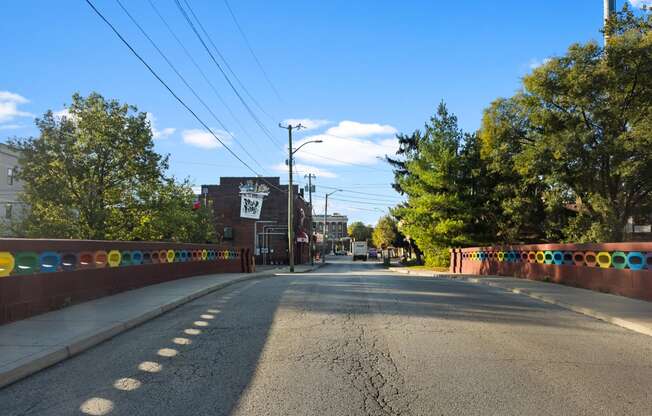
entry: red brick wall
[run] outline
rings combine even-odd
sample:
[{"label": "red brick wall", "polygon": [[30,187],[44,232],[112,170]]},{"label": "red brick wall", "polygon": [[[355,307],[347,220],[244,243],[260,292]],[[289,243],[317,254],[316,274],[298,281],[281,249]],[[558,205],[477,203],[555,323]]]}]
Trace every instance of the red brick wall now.
[{"label": "red brick wall", "polygon": [[[638,243],[573,244],[550,244],[503,246],[499,247],[477,247],[451,250],[450,272],[461,274],[510,276],[542,281],[547,281],[635,298],[652,301],[652,265],[647,265],[638,271],[626,267],[619,269],[612,266],[603,268],[598,265],[588,265],[584,262],[577,264],[549,264],[534,262],[521,258],[516,261],[500,261],[496,256],[498,252],[535,252],[555,251],[569,253],[605,252],[609,253],[620,252],[627,254],[638,251],[644,255],[652,253],[652,242]],[[473,254],[478,252],[488,253],[488,259],[473,259]]]},{"label": "red brick wall", "polygon": [[[10,322],[82,302],[153,284],[197,275],[221,273],[234,273],[249,271],[249,250],[239,250],[239,258],[152,264],[130,265],[111,267],[77,269],[72,271],[59,271],[47,273],[14,274],[0,278],[0,324]],[[222,247],[198,244],[181,244],[157,242],[124,242],[77,240],[15,239],[0,239],[0,252],[9,252],[14,254],[22,252],[44,252],[73,253],[116,250],[124,251],[135,250],[143,251],[166,250],[198,250],[202,249],[223,250]]]},{"label": "red brick wall", "polygon": [[[219,185],[202,185],[208,189],[208,199],[212,201],[217,233],[221,235],[225,226],[230,226],[233,230],[233,240],[223,240],[222,245],[226,247],[245,247],[254,250],[254,226],[256,219],[240,218],[240,202],[239,185],[250,180],[267,184],[270,188],[270,193],[264,200],[261,212],[260,221],[275,221],[275,225],[287,227],[287,191],[288,185],[281,185],[278,177],[255,178],[251,177],[221,177]],[[288,263],[288,252],[287,237],[272,235],[270,247],[275,251],[267,257],[275,262]],[[298,187],[294,185],[294,194],[295,220],[298,216],[299,209],[303,209],[306,216],[305,228],[309,230],[309,224],[313,221],[310,206],[300,195]],[[308,262],[308,243],[296,243],[295,250],[295,261],[299,264]],[[262,233],[263,226],[271,224],[258,224],[258,233]],[[257,263],[261,264],[262,256],[256,256]],[[279,231],[287,233],[287,229]]]}]

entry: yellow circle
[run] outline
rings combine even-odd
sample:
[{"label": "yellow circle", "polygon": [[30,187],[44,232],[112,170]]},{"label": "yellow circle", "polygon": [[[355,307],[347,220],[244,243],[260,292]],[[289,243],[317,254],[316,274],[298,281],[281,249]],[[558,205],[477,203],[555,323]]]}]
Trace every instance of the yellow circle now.
[{"label": "yellow circle", "polygon": [[208,253],[206,249],[202,249],[204,250],[201,250],[201,258],[202,260],[206,260],[208,257]]},{"label": "yellow circle", "polygon": [[13,256],[10,252],[0,252],[0,277],[9,276],[13,270],[15,265],[15,260]]},{"label": "yellow circle", "polygon": [[174,262],[175,256],[175,251],[171,249],[168,249],[166,253],[167,262],[170,263]]},{"label": "yellow circle", "polygon": [[536,255],[536,262],[541,264],[545,262],[545,253],[542,251],[537,251],[535,257]]},{"label": "yellow circle", "polygon": [[503,251],[499,251],[497,254],[498,261],[504,261],[505,253]]},{"label": "yellow circle", "polygon": [[122,256],[119,250],[110,250],[108,254],[108,259],[107,261],[110,267],[116,267],[120,265],[121,260]]},{"label": "yellow circle", "polygon": [[[596,257],[597,263],[601,268],[608,268],[611,266],[612,260],[611,254],[608,252],[603,252],[605,251],[597,253]],[[602,259],[600,258],[604,259],[606,256],[606,260],[600,260]]]}]

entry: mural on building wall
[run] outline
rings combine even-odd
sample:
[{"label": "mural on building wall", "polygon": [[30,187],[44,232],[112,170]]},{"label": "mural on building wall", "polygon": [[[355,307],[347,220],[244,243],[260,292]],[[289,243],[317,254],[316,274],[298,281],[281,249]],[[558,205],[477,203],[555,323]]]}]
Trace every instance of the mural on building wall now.
[{"label": "mural on building wall", "polygon": [[305,212],[303,208],[299,208],[295,217],[296,218],[295,227],[295,231],[296,241],[300,243],[308,243],[309,239],[306,226],[307,222]]},{"label": "mural on building wall", "polygon": [[247,182],[239,185],[241,200],[241,209],[240,216],[243,218],[256,219],[260,219],[264,197],[269,196],[269,188],[267,185],[249,180]]}]

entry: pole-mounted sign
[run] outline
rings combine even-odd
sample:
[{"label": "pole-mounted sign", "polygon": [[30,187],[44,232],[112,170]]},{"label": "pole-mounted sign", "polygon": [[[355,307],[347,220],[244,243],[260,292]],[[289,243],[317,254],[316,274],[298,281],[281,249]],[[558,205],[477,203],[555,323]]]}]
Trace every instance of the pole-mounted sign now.
[{"label": "pole-mounted sign", "polygon": [[252,180],[248,180],[247,182],[239,185],[241,200],[241,211],[240,215],[242,218],[259,219],[262,210],[263,198],[269,194],[269,188],[267,185],[255,182]]}]

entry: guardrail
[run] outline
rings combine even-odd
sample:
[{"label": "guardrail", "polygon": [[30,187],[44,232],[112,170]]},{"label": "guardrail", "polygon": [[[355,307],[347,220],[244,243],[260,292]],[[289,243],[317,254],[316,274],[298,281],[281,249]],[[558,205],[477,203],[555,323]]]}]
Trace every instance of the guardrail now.
[{"label": "guardrail", "polygon": [[573,244],[552,244],[475,247],[451,250],[450,273],[485,275],[500,275],[520,277],[536,280],[544,280],[647,300],[652,300],[652,242],[637,243]]},{"label": "guardrail", "polygon": [[16,320],[84,301],[148,285],[195,275],[231,272],[250,272],[252,263],[249,249],[229,249],[209,244],[188,244],[157,242],[129,242],[90,240],[0,239],[0,323]]}]

